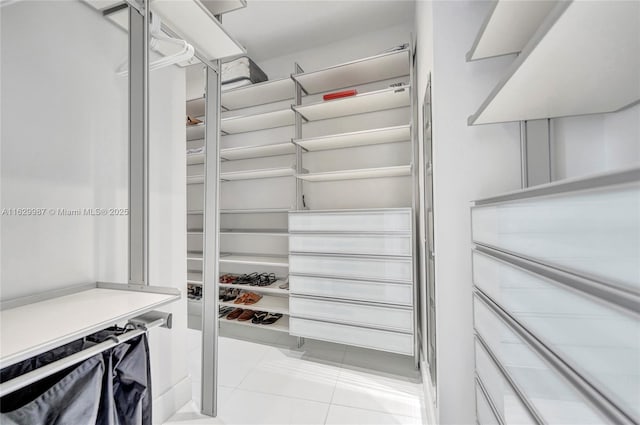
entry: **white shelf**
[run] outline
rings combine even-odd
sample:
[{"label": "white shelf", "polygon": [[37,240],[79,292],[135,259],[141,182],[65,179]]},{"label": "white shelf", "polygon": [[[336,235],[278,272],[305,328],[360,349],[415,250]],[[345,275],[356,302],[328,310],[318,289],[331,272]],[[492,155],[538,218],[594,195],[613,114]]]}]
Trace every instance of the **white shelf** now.
[{"label": "white shelf", "polygon": [[154,0],[151,4],[151,10],[161,18],[163,23],[180,37],[184,39],[209,60],[214,60],[239,55],[246,54],[245,49],[235,40],[231,37],[208,9],[204,7],[199,0],[184,0],[180,1],[170,0]]},{"label": "white shelf", "polygon": [[571,2],[560,2],[547,17],[509,69],[506,75],[474,114],[468,120],[469,125],[528,120],[611,112],[616,111],[640,100],[640,11],[640,1],[621,2],[575,1]]},{"label": "white shelf", "polygon": [[221,131],[230,134],[234,134],[280,127],[293,125],[295,117],[293,110],[289,109],[280,110],[250,115],[246,115],[223,118],[221,121]]},{"label": "white shelf", "polygon": [[187,230],[187,234],[190,235],[201,235],[203,234],[203,230],[199,229],[189,229],[191,230]]},{"label": "white shelf", "polygon": [[99,283],[57,291],[39,296],[29,297],[3,304],[3,309],[0,313],[0,363],[5,367],[78,339],[100,330],[180,299],[180,292],[174,288],[135,285]]},{"label": "white shelf", "polygon": [[203,5],[214,15],[220,15],[237,10],[243,8],[247,6],[246,0],[200,0]]},{"label": "white shelf", "polygon": [[186,101],[186,115],[192,117],[201,117],[205,115],[205,97],[189,100]]},{"label": "white shelf", "polygon": [[186,141],[204,140],[205,127],[205,123],[201,123],[193,125],[186,125]]},{"label": "white shelf", "polygon": [[195,261],[202,261],[203,259],[203,253],[201,252],[193,251],[189,251],[188,250],[186,259],[188,260]]},{"label": "white shelf", "polygon": [[248,235],[271,236],[288,236],[288,229],[220,229],[220,235]]},{"label": "white shelf", "polygon": [[297,80],[308,94],[313,94],[385,80],[409,75],[410,67],[409,50],[404,50],[390,52],[338,65],[321,70],[294,75],[291,77]]},{"label": "white shelf", "polygon": [[252,146],[222,149],[220,152],[220,158],[228,160],[233,160],[255,158],[293,154],[295,154],[295,145],[289,142],[257,146]]},{"label": "white shelf", "polygon": [[270,325],[254,324],[249,320],[249,321],[227,320],[226,317],[220,318],[219,323],[225,323],[243,326],[282,332],[289,333],[289,315],[285,315],[274,323]]},{"label": "white shelf", "polygon": [[219,286],[223,288],[241,289],[256,292],[268,294],[285,295],[289,295],[289,290],[279,288],[279,285],[286,283],[288,279],[285,280],[279,279],[270,285],[266,286],[256,286],[233,284],[226,284],[220,283]]},{"label": "white shelf", "polygon": [[220,263],[235,264],[241,264],[263,266],[284,267],[288,267],[288,256],[280,256],[260,254],[243,254],[221,253],[220,256]]},{"label": "white shelf", "polygon": [[291,99],[293,100],[295,85],[291,78],[285,78],[283,79],[275,80],[254,84],[233,89],[222,92],[221,99],[221,105],[228,110],[233,110]]},{"label": "white shelf", "polygon": [[196,175],[192,176],[187,176],[186,181],[187,179],[187,185],[200,184],[204,184],[204,180],[205,176],[203,175]]},{"label": "white shelf", "polygon": [[557,4],[557,1],[518,1],[500,0],[493,3],[491,11],[484,22],[472,47],[466,57],[468,61],[482,59],[520,52],[543,22],[546,17]]},{"label": "white shelf", "polygon": [[203,282],[202,281],[194,280],[187,280],[187,284],[198,285],[203,285]]},{"label": "white shelf", "polygon": [[[257,303],[249,305],[241,304],[236,304],[232,301],[228,302],[219,302],[219,306],[228,306],[230,307],[247,309],[257,311],[266,311],[274,313],[289,314],[289,308],[288,297],[281,297],[265,295]],[[251,287],[246,289],[247,291],[251,292]]]},{"label": "white shelf", "polygon": [[204,164],[205,158],[205,153],[198,153],[194,154],[188,154],[187,157],[187,165],[189,165]]},{"label": "white shelf", "polygon": [[297,178],[307,181],[312,182],[334,181],[341,180],[359,179],[380,178],[390,177],[411,176],[411,165],[405,165],[403,166],[397,166],[373,168],[346,170],[327,172],[300,174],[296,175]]},{"label": "white shelf", "polygon": [[204,211],[202,210],[188,210],[187,213],[187,215],[203,215],[204,213]]},{"label": "white shelf", "polygon": [[247,180],[254,179],[271,178],[291,176],[295,175],[295,170],[290,167],[281,167],[279,168],[272,168],[230,172],[220,173],[220,180],[225,181]]},{"label": "white shelf", "polygon": [[409,141],[411,137],[410,125],[399,126],[368,130],[303,139],[295,139],[293,142],[308,151],[318,151],[371,145]]},{"label": "white shelf", "polygon": [[359,94],[354,96],[346,97],[334,100],[319,102],[307,105],[297,106],[292,107],[303,116],[308,121],[314,121],[341,117],[396,108],[409,106],[410,102],[410,85],[404,85],[401,87],[393,87],[381,90]]},{"label": "white shelf", "polygon": [[254,214],[277,213],[287,213],[295,208],[264,208],[260,209],[224,209],[220,210],[220,214]]}]

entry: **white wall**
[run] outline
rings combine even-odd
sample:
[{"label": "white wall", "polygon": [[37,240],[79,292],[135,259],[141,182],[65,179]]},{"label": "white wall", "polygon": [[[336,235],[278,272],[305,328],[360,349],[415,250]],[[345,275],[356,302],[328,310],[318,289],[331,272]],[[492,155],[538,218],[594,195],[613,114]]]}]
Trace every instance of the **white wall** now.
[{"label": "white wall", "polygon": [[[1,207],[83,208],[96,207],[128,207],[128,111],[127,79],[115,75],[115,70],[127,56],[127,35],[103,18],[99,13],[79,1],[24,1],[1,8],[1,103]],[[47,217],[2,217],[0,286],[2,300],[81,283],[100,281],[127,282],[128,221],[126,217]],[[184,70],[173,67],[151,73],[151,153],[150,282],[155,285],[172,286],[183,290],[186,277],[184,254],[186,250],[185,147],[184,115],[185,85]],[[153,329],[150,335],[155,422],[161,422],[190,399],[186,354],[186,299],[167,307],[174,313],[174,329]]]},{"label": "white wall", "polygon": [[[475,424],[475,402],[473,382],[474,367],[471,298],[470,216],[469,207],[472,200],[518,188],[520,184],[519,147],[519,131],[517,123],[470,127],[466,123],[467,117],[473,113],[501,77],[512,59],[508,57],[473,63],[465,62],[465,54],[470,48],[491,2],[461,1],[457,2],[433,1],[433,121],[434,191],[437,318],[437,396],[439,423],[458,424]],[[419,45],[428,41],[419,27]],[[425,69],[421,66],[418,71],[419,80],[423,81]]]}]

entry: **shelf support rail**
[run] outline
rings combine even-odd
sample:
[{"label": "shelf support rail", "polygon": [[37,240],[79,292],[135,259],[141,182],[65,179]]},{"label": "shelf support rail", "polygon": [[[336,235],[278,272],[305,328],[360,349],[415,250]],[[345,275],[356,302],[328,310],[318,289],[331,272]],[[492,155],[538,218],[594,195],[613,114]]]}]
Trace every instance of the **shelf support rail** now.
[{"label": "shelf support rail", "polygon": [[142,315],[129,320],[128,324],[132,325],[136,328],[117,336],[111,336],[105,341],[96,345],[41,367],[0,384],[0,397],[10,394],[54,374],[66,369],[134,338],[146,333],[151,329],[157,327],[162,327],[171,328],[172,324],[172,314],[158,311],[151,311]]}]

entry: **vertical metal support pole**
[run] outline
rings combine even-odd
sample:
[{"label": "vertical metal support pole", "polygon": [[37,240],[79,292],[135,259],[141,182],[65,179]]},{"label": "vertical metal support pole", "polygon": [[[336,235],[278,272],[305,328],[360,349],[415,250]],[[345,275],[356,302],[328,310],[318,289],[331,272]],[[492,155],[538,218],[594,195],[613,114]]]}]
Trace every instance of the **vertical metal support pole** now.
[{"label": "vertical metal support pole", "polygon": [[[295,210],[301,210],[305,208],[303,200],[303,180],[296,178]],[[299,113],[295,112],[295,131],[294,138],[299,140],[302,136],[302,118]],[[302,173],[302,148],[296,144],[296,163],[295,161],[296,174]],[[294,88],[295,92],[294,95],[295,105],[298,106],[302,104],[302,89],[299,83],[294,80]],[[294,74],[302,73],[303,70],[298,63],[294,63]],[[304,343],[304,338],[300,337],[297,337],[297,348],[300,349]]]},{"label": "vertical metal support pole", "polygon": [[149,244],[149,130],[149,18],[150,14],[147,0],[143,0],[142,11],[144,15],[134,8],[129,6],[129,145],[129,282],[136,284],[148,284],[149,272],[148,252]]},{"label": "vertical metal support pole", "polygon": [[416,82],[415,79],[414,48],[413,37],[411,37],[411,45],[409,50],[409,54],[410,98],[410,124],[412,151],[411,156],[412,188],[412,212],[413,216],[412,235],[413,285],[414,289],[413,293],[414,325],[414,363],[415,369],[419,369],[420,361],[420,338],[418,337],[420,326],[420,296],[419,279],[420,271],[418,257],[421,252],[418,231],[420,219],[419,214],[420,185],[419,184],[419,161],[418,128],[419,122],[418,115]]},{"label": "vertical metal support pole", "polygon": [[527,134],[527,121],[520,121],[520,143],[521,165],[521,187],[525,188],[529,186],[528,179],[528,157]]},{"label": "vertical metal support pole", "polygon": [[218,307],[219,234],[219,201],[220,187],[219,170],[220,156],[219,147],[220,125],[220,61],[218,61],[217,72],[210,67],[206,66],[205,125],[205,179],[204,212],[203,280],[202,313],[202,364],[201,411],[204,415],[217,416],[218,332],[219,328]]},{"label": "vertical metal support pole", "polygon": [[556,180],[555,163],[555,146],[553,136],[552,120],[548,119],[548,139],[549,161],[549,181],[552,182]]}]

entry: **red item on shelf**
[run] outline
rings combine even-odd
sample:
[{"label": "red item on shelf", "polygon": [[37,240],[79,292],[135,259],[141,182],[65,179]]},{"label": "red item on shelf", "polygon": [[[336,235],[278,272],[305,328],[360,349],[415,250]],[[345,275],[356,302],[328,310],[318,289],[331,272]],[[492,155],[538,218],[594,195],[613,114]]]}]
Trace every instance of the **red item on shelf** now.
[{"label": "red item on shelf", "polygon": [[357,90],[353,89],[349,90],[347,90],[338,92],[330,93],[323,95],[323,100],[328,101],[326,100],[331,100],[339,98],[353,96],[357,94]]}]

